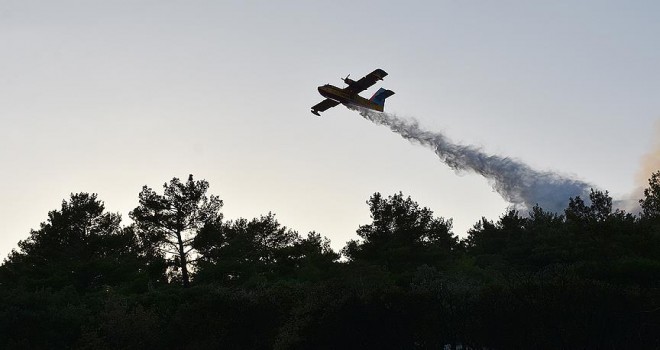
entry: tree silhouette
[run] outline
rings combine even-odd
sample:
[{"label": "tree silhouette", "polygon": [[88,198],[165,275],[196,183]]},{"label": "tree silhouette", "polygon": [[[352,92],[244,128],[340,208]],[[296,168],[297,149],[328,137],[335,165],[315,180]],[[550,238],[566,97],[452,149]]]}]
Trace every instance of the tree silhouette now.
[{"label": "tree silhouette", "polygon": [[651,219],[660,219],[660,171],[657,171],[652,174],[650,179],[648,180],[649,186],[648,188],[644,189],[644,195],[646,197],[640,200],[640,205],[642,208],[642,213],[643,217]]},{"label": "tree silhouette", "polygon": [[332,264],[338,257],[329,246],[329,241],[312,232],[305,238],[301,238],[297,232],[280,225],[273,213],[250,220],[240,219],[207,226],[196,236],[193,247],[200,253],[198,268],[200,280],[206,281],[211,280],[221,281],[233,285],[247,282],[251,279],[255,280],[292,278],[315,279],[331,268]]},{"label": "tree silhouette", "polygon": [[146,245],[150,245],[158,252],[164,256],[172,257],[171,262],[174,269],[180,271],[183,286],[188,287],[190,283],[190,265],[193,261],[191,257],[194,253],[192,245],[193,240],[199,231],[206,225],[216,224],[222,220],[222,216],[220,212],[223,202],[216,196],[206,196],[209,184],[206,180],[194,181],[193,175],[189,175],[187,182],[183,183],[177,178],[173,178],[170,182],[163,185],[164,189],[164,195],[160,195],[145,185],[139,195],[139,206],[130,212],[130,216],[135,222],[136,229]]},{"label": "tree silhouette", "polygon": [[375,193],[368,202],[373,222],[359,227],[357,234],[363,239],[362,243],[354,240],[349,242],[344,252],[349,259],[355,261],[366,261],[383,266],[389,270],[399,270],[405,267],[415,267],[424,263],[436,264],[443,261],[457,244],[457,238],[451,233],[452,221],[434,217],[430,209],[421,207],[409,197],[404,198],[402,192],[384,199],[380,193]]},{"label": "tree silhouette", "polygon": [[591,190],[589,197],[591,203],[588,206],[579,196],[569,199],[569,204],[565,211],[566,220],[570,223],[576,223],[583,224],[603,222],[607,220],[613,213],[612,199],[607,191],[604,192],[592,189]]},{"label": "tree silhouette", "polygon": [[227,281],[242,282],[252,277],[269,273],[279,261],[279,251],[285,247],[292,245],[298,238],[297,232],[289,230],[278,223],[273,214],[269,213],[268,215],[250,220],[242,219],[206,226],[195,239],[194,246],[200,253],[200,275],[205,276],[212,274],[217,279]]},{"label": "tree silhouette", "polygon": [[15,282],[24,283],[37,287],[63,287],[71,284],[80,290],[100,287],[104,285],[115,285],[136,276],[126,277],[127,273],[134,274],[138,271],[137,250],[135,238],[130,231],[124,230],[120,227],[121,217],[117,214],[105,212],[103,203],[97,199],[96,194],[80,193],[72,194],[69,201],[63,201],[61,209],[48,212],[48,221],[41,224],[39,230],[32,230],[28,239],[19,242],[20,251],[14,250],[6,260],[3,271],[4,277],[11,277]]}]

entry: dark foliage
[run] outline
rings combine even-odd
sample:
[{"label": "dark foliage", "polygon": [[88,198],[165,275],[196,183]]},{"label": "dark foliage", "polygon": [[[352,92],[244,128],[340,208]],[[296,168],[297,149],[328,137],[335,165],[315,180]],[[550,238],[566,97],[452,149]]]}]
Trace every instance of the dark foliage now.
[{"label": "dark foliage", "polygon": [[191,174],[187,182],[182,184],[178,178],[174,178],[168,183],[164,184],[164,194],[160,195],[145,185],[139,196],[140,205],[129,214],[135,222],[135,228],[144,247],[154,259],[160,259],[169,263],[173,277],[181,280],[184,287],[188,287],[190,283],[189,270],[194,263],[192,243],[196,235],[204,226],[219,223],[222,217],[219,211],[224,203],[216,196],[207,197],[206,192],[209,185],[207,181],[194,181]]},{"label": "dark foliage", "polygon": [[552,213],[535,206],[528,214],[510,209],[494,222],[483,217],[462,241],[451,231],[451,220],[440,218],[401,193],[385,198],[376,192],[368,201],[373,221],[357,228],[357,238],[346,245],[343,260],[330,247],[328,240],[315,232],[302,235],[281,225],[272,213],[257,218],[222,221],[219,197],[207,196],[208,182],[172,179],[161,196],[146,186],[140,194],[140,205],[130,214],[136,223],[123,228],[118,214],[107,213],[95,194],[74,194],[11,253],[0,267],[0,348],[15,349],[365,349],[439,349],[460,344],[467,348],[597,349],[660,348],[660,171],[652,174],[638,217],[615,209],[608,193],[593,190],[588,198],[572,198],[563,214]]}]

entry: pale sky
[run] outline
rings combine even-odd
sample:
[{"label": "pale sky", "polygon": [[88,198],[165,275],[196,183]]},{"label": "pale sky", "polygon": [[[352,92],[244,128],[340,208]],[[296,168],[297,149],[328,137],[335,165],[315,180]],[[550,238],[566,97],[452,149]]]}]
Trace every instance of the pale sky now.
[{"label": "pale sky", "polygon": [[577,177],[621,197],[633,190],[641,159],[655,143],[654,126],[660,117],[660,2],[656,1],[281,1],[99,1],[0,0],[0,238],[0,256],[5,256],[73,192],[97,192],[109,211],[120,213],[128,225],[128,212],[137,206],[143,184],[158,190],[173,177],[209,180],[211,193],[223,198],[225,218],[250,218],[273,211],[281,223],[302,233],[314,230],[331,239],[333,248],[340,249],[360,225],[370,222],[367,200],[375,191],[388,195],[401,191],[440,216],[454,219],[454,232],[461,236],[482,216],[496,220],[508,206],[481,176],[469,174],[456,175],[427,148],[411,144],[382,126],[376,126],[340,105],[317,117],[308,110],[322,99],[315,88],[327,82],[343,88],[339,76],[359,77],[381,67],[390,76],[362,95],[367,97],[381,86],[397,92],[386,101],[386,111],[417,119],[428,130],[444,132],[456,142],[481,145],[486,152],[513,157],[541,170],[551,170]]}]

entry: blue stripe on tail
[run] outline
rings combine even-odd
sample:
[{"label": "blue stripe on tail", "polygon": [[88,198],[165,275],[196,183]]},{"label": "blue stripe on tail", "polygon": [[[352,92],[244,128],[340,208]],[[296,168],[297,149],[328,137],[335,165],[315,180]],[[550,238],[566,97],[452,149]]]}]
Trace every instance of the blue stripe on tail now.
[{"label": "blue stripe on tail", "polygon": [[385,88],[380,88],[370,99],[370,101],[380,106],[384,106],[385,100],[387,98],[393,95],[394,93],[393,91],[384,89]]}]

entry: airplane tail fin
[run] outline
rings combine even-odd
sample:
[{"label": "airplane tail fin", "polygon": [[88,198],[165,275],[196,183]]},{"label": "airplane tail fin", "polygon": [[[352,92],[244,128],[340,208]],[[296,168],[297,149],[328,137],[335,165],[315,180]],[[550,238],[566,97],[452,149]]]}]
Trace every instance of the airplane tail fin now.
[{"label": "airplane tail fin", "polygon": [[394,93],[393,91],[384,89],[385,88],[380,88],[370,99],[370,101],[374,103],[380,107],[379,110],[382,111],[384,106],[385,100],[387,98],[393,95]]}]

